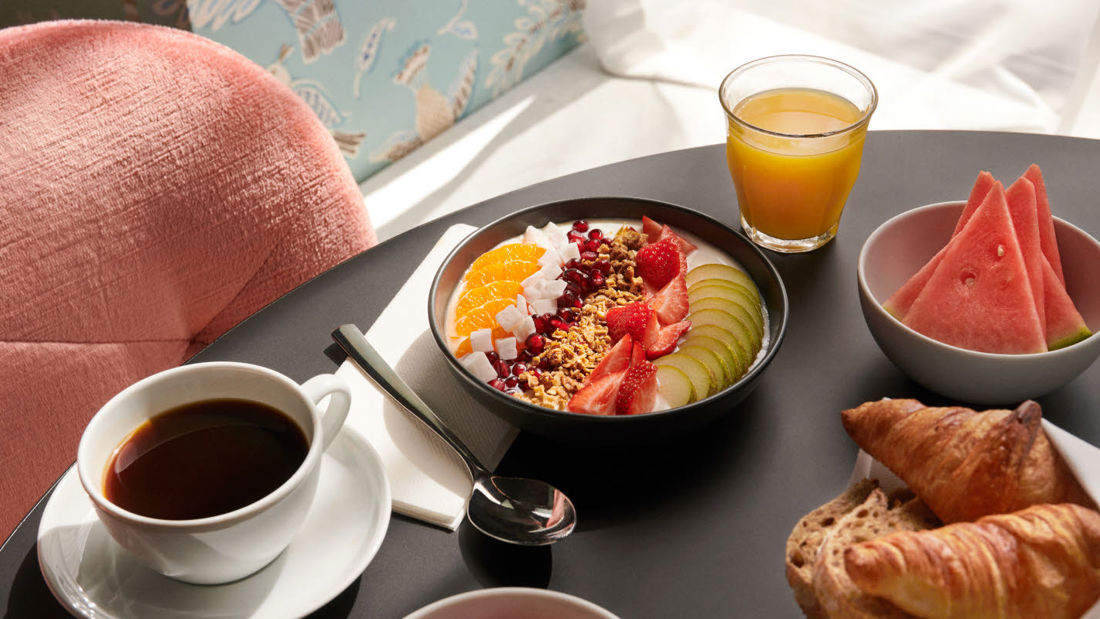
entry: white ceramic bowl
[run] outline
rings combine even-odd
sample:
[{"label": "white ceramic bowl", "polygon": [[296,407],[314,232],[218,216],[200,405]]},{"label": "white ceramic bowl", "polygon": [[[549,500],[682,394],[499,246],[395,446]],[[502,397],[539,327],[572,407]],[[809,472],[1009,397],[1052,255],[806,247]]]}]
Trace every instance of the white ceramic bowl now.
[{"label": "white ceramic bowl", "polygon": [[564,593],[535,588],[517,587],[503,587],[477,590],[449,597],[426,606],[407,616],[406,619],[504,619],[520,617],[527,619],[618,619],[616,615],[590,602]]},{"label": "white ceramic bowl", "polygon": [[861,308],[873,338],[889,359],[914,381],[939,394],[974,404],[1014,404],[1049,393],[1068,383],[1088,368],[1100,354],[1100,295],[1100,243],[1082,230],[1055,217],[1054,224],[1068,292],[1094,336],[1068,347],[1054,351],[1032,354],[995,354],[973,351],[941,343],[909,328],[886,311],[881,304],[948,242],[965,202],[944,202],[921,207],[899,214],[878,227],[866,240],[860,253],[857,268]]}]

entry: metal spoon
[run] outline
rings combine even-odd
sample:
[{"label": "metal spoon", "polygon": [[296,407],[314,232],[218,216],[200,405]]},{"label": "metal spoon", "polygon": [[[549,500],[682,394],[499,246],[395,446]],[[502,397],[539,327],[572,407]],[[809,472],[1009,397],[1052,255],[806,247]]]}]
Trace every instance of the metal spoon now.
[{"label": "metal spoon", "polygon": [[395,372],[367,341],[356,326],[348,324],[333,331],[332,337],[354,362],[384,391],[399,404],[433,429],[457,451],[467,465],[473,481],[473,493],[467,505],[467,517],[474,526],[485,534],[498,540],[519,545],[536,546],[551,544],[571,534],[576,522],[576,513],[572,502],[561,492],[547,483],[532,479],[494,476],[450,429]]}]

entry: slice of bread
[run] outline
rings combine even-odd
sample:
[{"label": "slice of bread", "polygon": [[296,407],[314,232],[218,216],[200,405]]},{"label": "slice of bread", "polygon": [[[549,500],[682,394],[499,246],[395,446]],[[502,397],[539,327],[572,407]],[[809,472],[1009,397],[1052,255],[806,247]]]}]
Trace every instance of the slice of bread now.
[{"label": "slice of bread", "polygon": [[812,588],[824,617],[834,618],[893,617],[907,618],[912,616],[883,599],[863,594],[850,579],[845,569],[843,557],[845,548],[852,544],[876,538],[897,531],[913,531],[935,528],[940,522],[920,500],[915,498],[891,508],[891,500],[878,488],[870,492],[863,504],[845,514],[828,533],[819,548],[812,572]]},{"label": "slice of bread", "polygon": [[843,516],[862,504],[878,485],[877,480],[865,479],[851,486],[848,490],[827,503],[815,509],[798,521],[787,540],[786,549],[786,575],[788,582],[794,593],[796,601],[806,615],[812,619],[825,616],[813,590],[813,569],[820,546],[828,533]]}]

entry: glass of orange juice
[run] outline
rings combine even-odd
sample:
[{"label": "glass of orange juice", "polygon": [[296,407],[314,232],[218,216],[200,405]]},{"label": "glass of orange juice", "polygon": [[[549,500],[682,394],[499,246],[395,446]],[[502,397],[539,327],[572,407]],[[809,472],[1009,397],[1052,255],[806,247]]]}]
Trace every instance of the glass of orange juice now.
[{"label": "glass of orange juice", "polygon": [[877,90],[868,78],[853,67],[827,58],[803,55],[783,55],[759,59],[740,66],[725,77],[718,91],[727,119],[727,160],[738,198],[743,230],[758,245],[778,252],[793,253],[815,250],[835,238],[844,206],[858,174],[868,123],[877,105]]}]

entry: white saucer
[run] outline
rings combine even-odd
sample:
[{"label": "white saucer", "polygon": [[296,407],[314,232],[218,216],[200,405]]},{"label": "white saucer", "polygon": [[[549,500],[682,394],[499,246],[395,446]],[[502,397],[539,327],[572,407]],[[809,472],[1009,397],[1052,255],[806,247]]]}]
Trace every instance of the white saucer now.
[{"label": "white saucer", "polygon": [[382,463],[374,449],[355,432],[342,431],[326,452],[314,502],[302,528],[286,550],[271,564],[248,578],[224,585],[204,586],[186,584],[157,574],[132,558],[109,535],[96,516],[73,468],[66,472],[47,503],[39,527],[37,549],[41,571],[53,595],[73,613],[85,617],[152,617],[173,618],[218,617],[298,617],[312,612],[334,598],[359,577],[381,545],[390,520],[391,494]]}]

